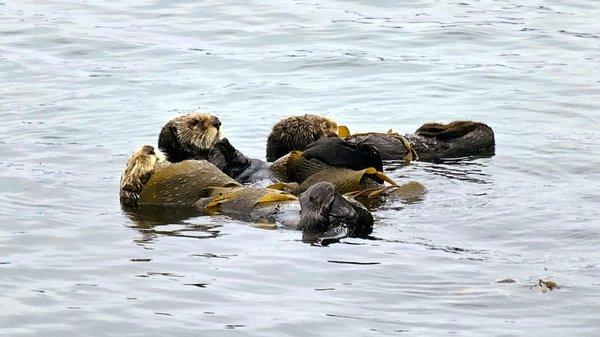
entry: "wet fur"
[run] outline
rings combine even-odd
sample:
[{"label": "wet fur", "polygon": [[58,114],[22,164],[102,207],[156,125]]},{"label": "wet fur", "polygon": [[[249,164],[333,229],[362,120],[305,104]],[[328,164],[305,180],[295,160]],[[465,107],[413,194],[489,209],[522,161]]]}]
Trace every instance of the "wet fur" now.
[{"label": "wet fur", "polygon": [[383,171],[383,164],[381,156],[378,150],[373,145],[349,142],[337,137],[335,137],[321,139],[309,145],[302,155],[306,160],[316,159],[330,166],[349,168],[355,170],[360,170],[372,167],[381,172]]},{"label": "wet fur", "polygon": [[153,147],[149,145],[143,145],[136,150],[130,157],[127,163],[120,182],[120,201],[123,206],[135,206],[139,198],[139,195],[144,186],[154,173],[159,163],[165,160],[158,154],[155,152]]},{"label": "wet fur", "polygon": [[362,205],[356,201],[350,198],[346,198],[337,192],[332,184],[328,182],[320,182],[313,185],[302,194],[299,201],[301,206],[300,219],[298,228],[306,232],[321,232],[328,236],[334,233],[344,233],[344,236],[363,237],[367,236],[372,232],[373,218],[370,212]]},{"label": "wet fur", "polygon": [[220,129],[221,123],[217,117],[204,113],[190,113],[188,114],[176,117],[167,122],[160,132],[158,144],[160,149],[166,154],[168,160],[172,162],[178,162],[189,159],[206,159],[208,155],[208,150],[221,138]]},{"label": "wet fur", "polygon": [[[465,121],[455,121],[448,124],[436,123],[427,123],[418,128],[414,134],[408,134],[404,136],[410,142],[413,149],[417,152],[420,161],[436,161],[446,158],[454,158],[472,156],[490,156],[494,154],[495,145],[494,132],[489,126],[481,122]],[[352,142],[373,146],[378,149],[383,160],[402,160],[407,153],[400,136],[396,134],[384,133],[365,133],[351,136],[348,140]]]},{"label": "wet fur", "polygon": [[225,137],[216,143],[210,150],[207,160],[218,168],[230,177],[243,184],[257,182],[263,180],[271,180],[275,179],[268,163],[258,159],[247,157],[233,146]]},{"label": "wet fur", "polygon": [[306,114],[301,116],[292,116],[284,119],[275,124],[267,140],[267,161],[272,162],[294,150],[303,150],[310,144],[317,140],[327,137],[337,136],[337,124],[332,120],[319,116],[310,114]]},{"label": "wet fur", "polygon": [[447,141],[453,139],[461,137],[475,130],[481,123],[478,123],[470,121],[455,121],[448,124],[434,123],[426,123],[416,130],[416,133],[419,135],[430,138],[435,138],[441,140]]},{"label": "wet fur", "polygon": [[208,161],[217,167],[227,175],[235,179],[251,165],[251,159],[242,154],[241,152],[234,148],[228,140],[225,138],[219,141],[209,150]]}]

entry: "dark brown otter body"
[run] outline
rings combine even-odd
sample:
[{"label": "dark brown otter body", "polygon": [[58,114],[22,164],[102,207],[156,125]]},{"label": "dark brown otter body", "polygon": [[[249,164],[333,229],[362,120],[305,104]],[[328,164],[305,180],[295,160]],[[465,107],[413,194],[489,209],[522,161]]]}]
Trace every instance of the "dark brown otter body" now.
[{"label": "dark brown otter body", "polygon": [[303,157],[309,160],[316,159],[330,166],[335,167],[349,168],[355,170],[360,170],[372,167],[379,171],[383,171],[383,164],[381,156],[379,152],[375,147],[368,144],[349,142],[337,137],[331,137],[327,138],[323,138],[309,145],[303,152]]},{"label": "dark brown otter body", "polygon": [[219,140],[221,123],[217,117],[204,113],[190,113],[173,118],[166,123],[161,130],[158,142],[159,147],[165,154],[168,160],[173,163],[189,159],[206,159],[210,148]]},{"label": "dark brown otter body", "polygon": [[[360,145],[369,145],[377,149],[383,160],[411,160],[434,161],[444,158],[452,158],[472,156],[489,156],[494,154],[495,143],[493,130],[485,124],[479,122],[465,121],[455,121],[448,124],[434,123],[427,123],[421,126],[415,133],[403,136],[395,133],[368,133],[352,135],[345,140]],[[301,150],[309,148],[311,142],[317,142],[321,139],[333,136],[333,128],[334,122],[324,118],[312,115],[287,117],[276,124],[268,138],[267,145],[267,161],[273,161],[293,150]],[[325,132],[323,126],[328,125],[329,131]],[[410,150],[411,155],[407,156]]]},{"label": "dark brown otter body", "polygon": [[[252,183],[262,180],[292,182],[301,184],[306,178],[320,170],[325,169],[343,168],[358,171],[373,167],[379,172],[383,171],[383,162],[377,150],[372,146],[348,142],[336,137],[322,139],[313,143],[301,154],[303,161],[306,165],[296,165],[296,162],[286,161],[286,171],[295,170],[299,172],[285,174],[284,176],[279,175],[281,169],[272,170],[266,162],[256,159],[249,158],[233,147],[226,138],[216,143],[209,152],[208,161],[216,166],[229,176],[241,183]],[[377,177],[373,177],[377,182],[382,183]]]},{"label": "dark brown otter body", "polygon": [[485,124],[477,122],[465,121],[456,121],[448,124],[432,123],[423,124],[414,134],[403,136],[396,134],[374,133],[357,134],[349,137],[347,141],[373,146],[378,149],[383,160],[402,160],[406,155],[408,150],[402,140],[402,136],[409,141],[411,146],[416,152],[420,161],[435,161],[446,158],[454,158],[472,156],[489,156],[494,155],[495,143],[493,130]]},{"label": "dark brown otter body", "polygon": [[300,222],[299,227],[303,232],[305,238],[312,236],[320,237],[321,243],[326,244],[333,242],[345,237],[366,237],[372,233],[373,223],[373,217],[369,211],[361,204],[354,199],[340,195],[331,183],[321,182],[313,185],[303,193],[300,199]]},{"label": "dark brown otter body", "polygon": [[292,116],[281,120],[273,126],[272,130],[267,140],[267,150],[266,155],[267,161],[272,162],[294,150],[302,150],[306,149],[308,145],[322,138],[337,136],[337,124],[332,120],[316,115],[306,114],[301,116]]}]

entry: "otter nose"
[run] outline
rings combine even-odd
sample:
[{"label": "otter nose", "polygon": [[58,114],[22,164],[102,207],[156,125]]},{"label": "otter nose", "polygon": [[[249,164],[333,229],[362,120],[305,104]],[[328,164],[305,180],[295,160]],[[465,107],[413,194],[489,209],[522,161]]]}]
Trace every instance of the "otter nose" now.
[{"label": "otter nose", "polygon": [[220,128],[221,124],[220,120],[219,119],[215,117],[213,121],[212,125],[218,129]]}]

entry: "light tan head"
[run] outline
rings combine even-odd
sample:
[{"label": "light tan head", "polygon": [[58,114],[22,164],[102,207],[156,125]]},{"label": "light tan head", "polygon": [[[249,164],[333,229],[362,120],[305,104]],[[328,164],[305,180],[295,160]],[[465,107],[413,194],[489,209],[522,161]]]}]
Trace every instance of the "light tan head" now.
[{"label": "light tan head", "polygon": [[164,157],[158,150],[156,153],[154,147],[149,145],[142,145],[131,155],[127,163],[120,182],[120,203],[126,206],[132,206],[136,205],[140,193],[146,183],[154,173],[158,164],[165,161]]},{"label": "light tan head", "polygon": [[274,125],[267,141],[267,161],[274,161],[290,152],[294,150],[304,150],[309,144],[322,138],[337,136],[338,126],[335,122],[327,118],[310,114],[306,114],[301,116],[292,116],[281,120]]},{"label": "light tan head", "polygon": [[221,137],[220,129],[221,123],[218,118],[206,113],[199,113],[195,112],[173,118],[163,127],[159,136],[158,144],[160,149],[166,154],[167,158],[170,162],[177,162],[189,159],[206,159],[209,150]]}]

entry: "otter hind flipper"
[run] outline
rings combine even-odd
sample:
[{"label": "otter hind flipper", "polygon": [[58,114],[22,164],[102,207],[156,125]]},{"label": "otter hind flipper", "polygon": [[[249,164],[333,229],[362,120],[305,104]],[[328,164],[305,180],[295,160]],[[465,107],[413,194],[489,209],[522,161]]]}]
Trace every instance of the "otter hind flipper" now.
[{"label": "otter hind flipper", "polygon": [[422,135],[426,137],[434,137],[441,132],[445,130],[447,126],[444,124],[431,122],[433,123],[426,123],[424,124],[416,130],[416,133]]},{"label": "otter hind flipper", "polygon": [[458,138],[463,136],[471,132],[476,129],[479,124],[475,122],[469,121],[455,121],[448,124],[434,123],[427,123],[423,125],[417,129],[416,133],[422,136],[430,138],[436,138],[442,140],[449,140]]}]

